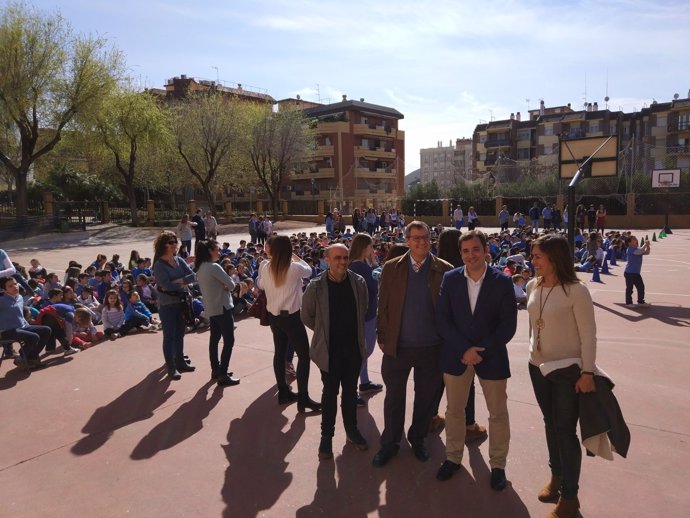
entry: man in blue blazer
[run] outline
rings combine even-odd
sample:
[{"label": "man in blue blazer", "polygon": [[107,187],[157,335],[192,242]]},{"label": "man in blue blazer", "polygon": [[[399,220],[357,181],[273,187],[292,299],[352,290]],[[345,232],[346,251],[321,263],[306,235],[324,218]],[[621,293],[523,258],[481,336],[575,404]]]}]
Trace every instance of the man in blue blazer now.
[{"label": "man in blue blazer", "polygon": [[517,305],[511,278],[488,266],[486,262],[488,251],[486,236],[480,231],[469,231],[459,238],[460,253],[465,265],[445,273],[441,285],[436,315],[438,328],[443,340],[440,354],[448,406],[446,416],[446,460],[437,473],[438,480],[448,480],[459,468],[463,457],[465,434],[464,410],[473,376],[477,373],[489,412],[489,450],[491,473],[491,487],[499,491],[506,487],[505,467],[509,446],[510,434],[506,387],[510,372],[507,344],[515,334],[517,322]]}]

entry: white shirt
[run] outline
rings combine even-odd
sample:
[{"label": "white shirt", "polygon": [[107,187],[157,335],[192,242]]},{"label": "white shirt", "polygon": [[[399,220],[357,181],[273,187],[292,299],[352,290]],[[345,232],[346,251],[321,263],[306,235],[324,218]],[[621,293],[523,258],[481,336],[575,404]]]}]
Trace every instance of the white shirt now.
[{"label": "white shirt", "polygon": [[486,263],[484,270],[480,278],[476,282],[469,277],[468,272],[466,267],[464,270],[464,274],[466,278],[467,282],[467,286],[470,305],[472,314],[474,313],[475,308],[479,293],[480,293],[481,287],[486,274],[487,268]]},{"label": "white shirt", "polygon": [[463,219],[463,213],[462,209],[458,207],[458,208],[455,209],[453,213],[453,217],[455,221],[459,221]]},{"label": "white shirt", "polygon": [[287,311],[290,315],[300,310],[302,299],[302,294],[303,278],[309,278],[312,274],[312,268],[303,260],[291,262],[283,285],[276,287],[275,283],[269,267],[270,260],[261,262],[257,279],[257,286],[265,291],[267,300],[267,308],[268,312],[275,316],[279,315],[281,311]]}]

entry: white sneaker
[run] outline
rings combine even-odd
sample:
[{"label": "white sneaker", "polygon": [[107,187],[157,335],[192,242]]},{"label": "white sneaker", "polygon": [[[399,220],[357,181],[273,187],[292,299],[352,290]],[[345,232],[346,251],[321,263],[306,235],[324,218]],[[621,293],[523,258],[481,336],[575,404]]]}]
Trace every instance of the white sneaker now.
[{"label": "white sneaker", "polygon": [[80,350],[76,348],[69,346],[63,349],[64,356],[67,356],[75,354],[79,352],[80,352]]}]

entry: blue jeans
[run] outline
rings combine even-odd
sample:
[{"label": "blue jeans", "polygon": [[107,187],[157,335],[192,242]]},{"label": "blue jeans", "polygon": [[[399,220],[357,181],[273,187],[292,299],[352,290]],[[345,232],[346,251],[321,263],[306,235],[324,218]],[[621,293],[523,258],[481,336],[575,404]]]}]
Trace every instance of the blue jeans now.
[{"label": "blue jeans", "polygon": [[547,445],[549,457],[549,465],[553,474],[562,477],[561,493],[564,499],[576,499],[578,493],[582,454],[576,430],[579,417],[578,395],[575,390],[575,384],[580,375],[580,369],[576,364],[550,373],[547,377],[543,376],[539,368],[529,363],[529,372],[536,398],[544,418]]},{"label": "blue jeans", "polygon": [[[220,369],[223,373],[227,373],[234,343],[234,330],[233,309],[224,309],[222,314],[210,317],[209,357],[212,369]],[[223,346],[220,357],[220,363],[218,357],[218,347],[221,336],[223,340]]]},{"label": "blue jeans", "polygon": [[26,327],[2,331],[2,339],[15,340],[23,343],[21,354],[27,360],[33,360],[38,359],[40,353],[46,345],[51,335],[51,328],[47,326],[37,325],[30,325]]},{"label": "blue jeans", "polygon": [[163,352],[166,364],[172,364],[175,360],[182,361],[184,354],[184,344],[185,322],[181,307],[176,303],[171,305],[161,305],[159,309],[159,314],[162,326],[163,336]]}]

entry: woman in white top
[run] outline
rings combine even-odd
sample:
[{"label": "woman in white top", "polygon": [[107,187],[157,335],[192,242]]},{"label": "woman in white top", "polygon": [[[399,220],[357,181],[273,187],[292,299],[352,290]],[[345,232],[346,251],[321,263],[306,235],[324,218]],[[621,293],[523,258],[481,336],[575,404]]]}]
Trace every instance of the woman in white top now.
[{"label": "woman in white top", "polygon": [[[221,386],[231,386],[239,384],[240,380],[231,376],[228,372],[229,363],[234,343],[234,329],[232,291],[235,286],[235,282],[223,269],[217,262],[220,258],[220,250],[217,242],[212,240],[198,241],[196,248],[195,265],[197,279],[203,299],[205,315],[210,319],[209,354],[211,366],[211,377]],[[218,355],[218,346],[222,335],[223,345],[219,362]]]},{"label": "woman in white top", "polygon": [[[308,382],[310,366],[309,347],[307,333],[300,317],[303,280],[312,276],[312,269],[308,264],[293,253],[290,239],[286,236],[275,236],[266,243],[266,249],[270,259],[261,263],[257,281],[258,287],[265,290],[270,327],[273,335],[275,350],[273,364],[278,390],[279,405],[298,400],[298,411],[303,412],[308,408],[313,411],[320,411],[321,405],[308,397]],[[285,361],[288,345],[292,346],[300,360],[296,371],[298,388],[298,394],[292,392],[285,378]]]},{"label": "woman in white top", "polygon": [[197,224],[189,220],[188,214],[184,214],[181,219],[176,228],[176,233],[180,241],[182,246],[179,251],[181,257],[185,257],[188,255],[192,254],[191,244],[193,233],[193,228]]},{"label": "woman in white top", "polygon": [[536,398],[544,417],[550,469],[552,473],[551,480],[538,494],[539,501],[559,503],[549,516],[560,518],[577,516],[579,506],[578,491],[582,453],[576,430],[579,417],[578,394],[595,391],[594,376],[596,354],[596,327],[592,299],[586,286],[580,282],[575,273],[571,250],[565,238],[552,234],[538,238],[532,242],[531,255],[537,277],[527,284],[527,306],[530,324],[530,347],[529,372]]}]

